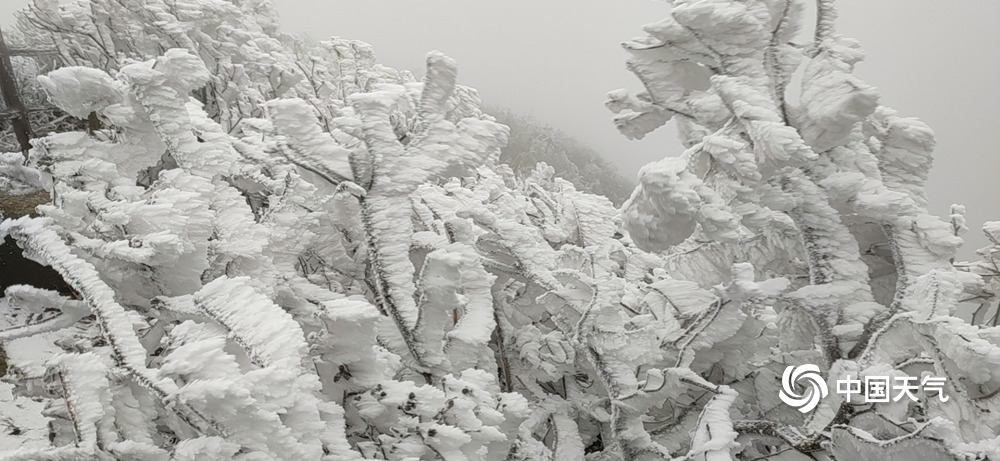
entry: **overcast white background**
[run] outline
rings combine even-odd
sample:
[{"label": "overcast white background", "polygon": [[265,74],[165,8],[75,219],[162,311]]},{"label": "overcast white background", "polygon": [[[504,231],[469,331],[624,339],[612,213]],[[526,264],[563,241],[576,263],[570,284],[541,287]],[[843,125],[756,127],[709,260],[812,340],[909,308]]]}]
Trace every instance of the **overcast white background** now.
[{"label": "overcast white background", "polygon": [[[285,29],[322,39],[332,36],[360,39],[373,44],[380,63],[422,74],[423,57],[427,51],[438,49],[459,60],[460,83],[477,88],[486,103],[502,105],[564,130],[604,154],[632,178],[642,164],[681,152],[672,128],[662,129],[641,141],[629,141],[617,133],[603,104],[606,91],[618,88],[639,89],[636,79],[624,69],[625,54],[618,43],[641,34],[641,26],[661,18],[667,10],[665,3],[646,0],[275,0]],[[995,23],[1000,14],[1000,2],[965,0],[839,0],[838,32],[859,40],[868,57],[857,69],[856,75],[881,89],[882,102],[898,110],[902,116],[918,116],[936,131],[938,143],[929,189],[932,213],[946,216],[950,203],[966,203],[971,231],[961,256],[968,258],[986,242],[979,230],[984,220],[1000,220],[1000,150],[996,141],[1000,130],[1000,28]],[[27,3],[23,0],[0,0],[0,23],[9,23],[12,12]]]}]

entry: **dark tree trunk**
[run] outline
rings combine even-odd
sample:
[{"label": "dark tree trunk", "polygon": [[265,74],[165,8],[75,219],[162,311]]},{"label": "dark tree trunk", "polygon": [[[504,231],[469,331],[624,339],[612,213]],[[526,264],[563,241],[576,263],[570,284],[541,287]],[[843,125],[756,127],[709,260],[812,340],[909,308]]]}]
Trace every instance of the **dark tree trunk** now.
[{"label": "dark tree trunk", "polygon": [[0,95],[3,99],[5,106],[18,114],[12,120],[12,126],[26,160],[31,147],[31,131],[27,109],[20,98],[19,91],[16,85],[12,63],[10,58],[11,54],[3,38],[2,30],[0,30]]}]

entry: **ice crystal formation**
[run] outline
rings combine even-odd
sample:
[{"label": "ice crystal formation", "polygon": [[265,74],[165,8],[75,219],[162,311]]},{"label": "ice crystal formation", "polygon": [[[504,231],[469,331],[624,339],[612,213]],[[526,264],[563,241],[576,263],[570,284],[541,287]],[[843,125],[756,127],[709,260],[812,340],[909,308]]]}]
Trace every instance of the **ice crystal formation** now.
[{"label": "ice crystal formation", "polygon": [[[806,37],[802,3],[789,0],[674,0],[665,18],[644,27],[645,36],[626,42],[629,68],[646,88],[637,94],[613,90],[607,102],[623,135],[637,139],[674,119],[686,151],[642,168],[637,189],[619,210],[605,197],[580,192],[543,163],[523,178],[498,161],[509,130],[481,110],[477,91],[458,84],[457,63],[440,52],[428,54],[423,79],[377,64],[367,43],[337,38],[312,44],[280,33],[267,1],[35,0],[17,25],[22,41],[57,45],[59,67],[37,78],[49,100],[70,116],[100,121],[84,131],[61,130],[36,140],[26,162],[20,151],[0,155],[0,187],[14,194],[45,190],[52,199],[32,216],[2,221],[0,236],[14,238],[27,257],[55,269],[72,289],[63,293],[26,285],[10,285],[3,294],[2,364],[19,399],[8,404],[0,460],[591,460],[907,460],[1000,459],[1000,332],[995,294],[1000,287],[1000,223],[986,224],[993,246],[980,250],[981,262],[953,261],[965,227],[960,206],[946,220],[929,214],[924,190],[934,142],[930,128],[881,104],[876,90],[850,74],[862,55],[857,43],[836,33],[832,0],[818,0],[814,36]],[[921,392],[916,402],[857,403],[832,392],[808,415],[779,401],[782,369],[815,363],[832,390],[839,379],[873,376],[942,376],[948,400]]]}]

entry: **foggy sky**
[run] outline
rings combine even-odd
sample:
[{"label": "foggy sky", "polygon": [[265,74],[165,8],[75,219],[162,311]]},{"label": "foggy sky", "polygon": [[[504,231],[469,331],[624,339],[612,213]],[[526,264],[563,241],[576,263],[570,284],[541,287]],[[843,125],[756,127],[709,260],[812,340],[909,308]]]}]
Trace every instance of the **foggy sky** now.
[{"label": "foggy sky", "polygon": [[[668,9],[661,1],[637,0],[274,0],[286,30],[323,39],[334,35],[371,42],[380,63],[422,74],[424,56],[429,50],[441,50],[459,61],[460,83],[477,88],[485,102],[509,107],[563,130],[604,154],[628,176],[633,178],[641,165],[681,151],[672,126],[662,128],[641,141],[629,141],[617,132],[603,103],[606,92],[618,88],[641,89],[636,79],[623,68],[626,56],[619,43],[641,34],[641,25],[661,19]],[[932,213],[946,217],[950,203],[967,204],[970,230],[961,257],[968,258],[986,242],[979,229],[985,220],[1000,220],[1000,151],[995,140],[1000,124],[1000,30],[993,19],[1000,16],[1000,2],[909,0],[838,0],[838,33],[858,39],[868,55],[855,74],[881,91],[881,102],[898,110],[901,116],[916,116],[931,125],[937,136],[935,164],[928,186]],[[0,0],[0,23],[9,23],[10,12],[25,4],[25,0]]]}]

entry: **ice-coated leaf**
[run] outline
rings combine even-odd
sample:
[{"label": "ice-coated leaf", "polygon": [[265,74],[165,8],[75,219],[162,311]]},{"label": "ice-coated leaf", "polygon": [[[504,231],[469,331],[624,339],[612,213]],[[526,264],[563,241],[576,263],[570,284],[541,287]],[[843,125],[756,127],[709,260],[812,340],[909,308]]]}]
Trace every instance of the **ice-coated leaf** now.
[{"label": "ice-coated leaf", "polygon": [[838,41],[832,41],[807,65],[803,79],[801,99],[805,118],[800,129],[803,138],[815,151],[820,152],[846,143],[848,136],[857,124],[873,113],[876,109],[879,95],[876,89],[850,74],[854,63],[862,58],[855,42],[842,39]]},{"label": "ice-coated leaf", "polygon": [[194,301],[198,308],[227,328],[239,344],[244,347],[253,360],[260,366],[276,365],[294,370],[300,370],[305,357],[307,348],[301,328],[290,316],[271,301],[253,288],[251,279],[247,277],[230,278],[222,277],[207,284],[194,296]]},{"label": "ice-coated leaf", "polygon": [[65,355],[58,357],[49,362],[55,377],[63,391],[77,434],[80,445],[95,450],[98,445],[115,441],[116,437],[113,427],[113,414],[108,414],[107,410],[110,406],[111,396],[108,377],[109,368],[99,357],[92,353],[75,355]]},{"label": "ice-coated leaf", "polygon": [[682,242],[694,233],[697,223],[697,214],[702,201],[696,190],[702,183],[697,177],[685,169],[686,163],[683,158],[668,158],[641,168],[639,176],[640,184],[623,207],[623,222],[631,237],[641,248],[651,251],[663,251]]},{"label": "ice-coated leaf", "polygon": [[301,99],[281,99],[269,101],[268,106],[274,126],[278,133],[285,137],[287,146],[282,152],[291,162],[333,184],[338,184],[352,178],[348,159],[350,152],[321,130],[316,122],[317,115],[314,109]]},{"label": "ice-coated leaf", "polygon": [[113,104],[123,101],[122,86],[119,82],[115,82],[107,73],[97,69],[82,67],[63,67],[43,76],[38,77],[39,81],[57,105],[68,113],[76,117],[85,118],[92,112],[98,112]]},{"label": "ice-coated leaf", "polygon": [[89,314],[89,309],[86,303],[81,301],[67,298],[54,291],[41,289],[26,285],[10,285],[4,292],[4,298],[9,309],[25,316],[40,315],[46,309],[57,309],[61,311],[60,315],[42,321],[13,326],[0,330],[0,341],[8,342],[15,339],[70,327]]},{"label": "ice-coated leaf", "polygon": [[175,460],[182,461],[199,461],[211,459],[224,459],[227,457],[231,457],[239,451],[239,446],[220,437],[203,437],[201,438],[195,438],[182,441],[175,447],[173,454]]},{"label": "ice-coated leaf", "polygon": [[453,365],[461,369],[474,367],[477,362],[478,355],[485,350],[496,326],[491,288],[496,277],[485,270],[479,261],[479,257],[467,246],[463,245],[456,249],[464,253],[460,268],[460,288],[462,296],[461,314],[456,324],[447,334],[448,342],[445,347]]},{"label": "ice-coated leaf", "polygon": [[567,461],[584,459],[584,446],[579,434],[579,430],[575,421],[566,414],[558,411],[551,414],[556,432],[556,438],[553,461]]},{"label": "ice-coated leaf", "polygon": [[[669,110],[662,109],[648,103],[637,102],[630,105],[640,107],[644,110],[642,112],[631,109],[620,110],[613,120],[615,125],[621,133],[630,139],[638,140],[643,139],[646,135],[665,124],[670,120],[673,114]],[[610,107],[615,107],[619,104],[618,100],[623,96],[613,93],[609,95],[609,100],[606,104]]]},{"label": "ice-coated leaf", "polygon": [[724,54],[737,54],[743,50],[763,47],[767,40],[767,23],[770,19],[767,8],[763,2],[742,3],[722,0],[685,1],[676,2],[671,14],[684,27],[695,32],[706,45]]},{"label": "ice-coated leaf", "polygon": [[426,60],[427,72],[417,112],[417,116],[426,121],[431,122],[443,116],[447,109],[447,104],[455,89],[458,71],[456,62],[451,58],[438,51],[428,53]]},{"label": "ice-coated leaf", "polygon": [[643,298],[643,302],[648,310],[658,319],[672,329],[680,329],[683,323],[709,309],[717,299],[715,295],[703,289],[693,282],[669,279],[665,279],[653,283],[648,286],[649,291]]},{"label": "ice-coated leaf", "polygon": [[326,329],[326,333],[320,337],[320,343],[315,346],[324,359],[339,369],[342,365],[349,370],[352,379],[363,385],[374,385],[381,376],[378,372],[377,360],[374,348],[376,344],[376,325],[380,317],[376,308],[364,300],[356,299],[339,299],[325,302],[318,314]]},{"label": "ice-coated leaf", "polygon": [[689,453],[690,457],[703,456],[706,461],[730,461],[734,459],[731,452],[740,446],[736,441],[737,434],[733,428],[733,424],[730,415],[730,408],[738,395],[735,391],[725,386],[719,386],[719,391],[705,407],[700,416],[696,431],[693,435],[692,448]]}]

